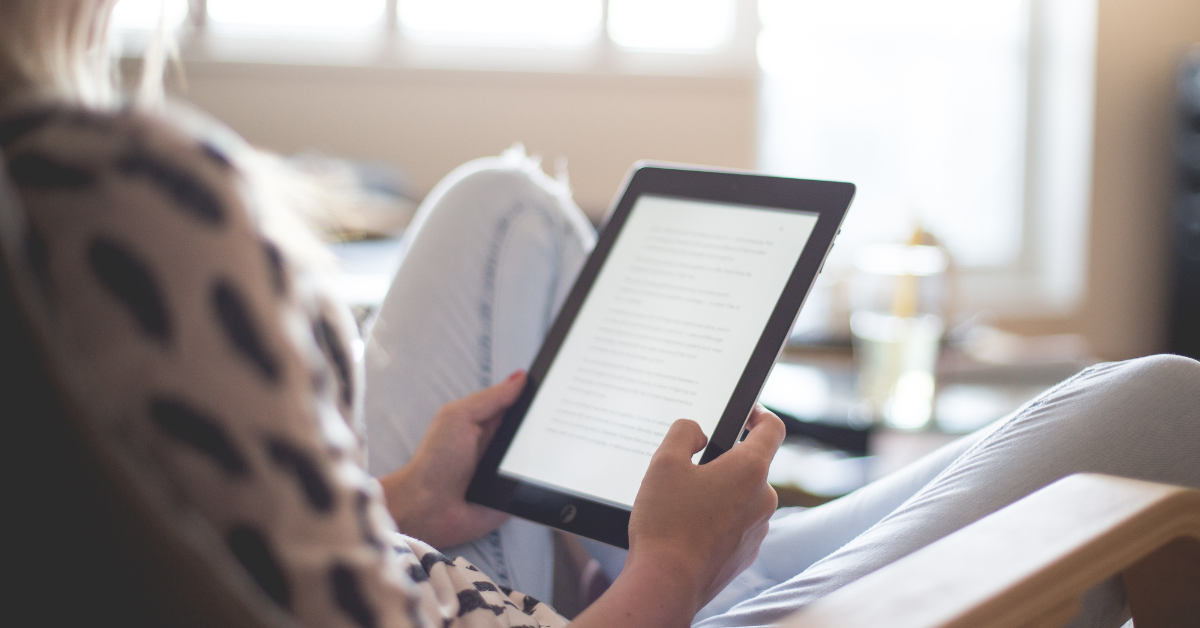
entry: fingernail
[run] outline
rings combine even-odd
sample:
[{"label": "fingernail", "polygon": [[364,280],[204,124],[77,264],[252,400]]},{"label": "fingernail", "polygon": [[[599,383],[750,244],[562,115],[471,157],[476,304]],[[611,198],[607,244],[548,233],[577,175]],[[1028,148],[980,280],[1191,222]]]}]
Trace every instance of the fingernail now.
[{"label": "fingernail", "polygon": [[524,369],[518,369],[508,376],[507,381],[512,381],[517,379],[524,374]]}]

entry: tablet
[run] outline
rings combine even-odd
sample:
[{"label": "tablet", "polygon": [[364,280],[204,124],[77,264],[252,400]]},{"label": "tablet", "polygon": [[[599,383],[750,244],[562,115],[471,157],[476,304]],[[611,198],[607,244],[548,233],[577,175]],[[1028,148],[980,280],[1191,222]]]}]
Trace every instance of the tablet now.
[{"label": "tablet", "polygon": [[696,420],[710,440],[696,462],[706,463],[734,446],[840,227],[855,191],[853,184],[787,178],[667,165],[639,164],[632,169],[592,252],[531,366],[525,391],[506,413],[477,470],[466,496],[470,501],[626,549],[630,510],[651,457],[671,424],[680,417]]}]

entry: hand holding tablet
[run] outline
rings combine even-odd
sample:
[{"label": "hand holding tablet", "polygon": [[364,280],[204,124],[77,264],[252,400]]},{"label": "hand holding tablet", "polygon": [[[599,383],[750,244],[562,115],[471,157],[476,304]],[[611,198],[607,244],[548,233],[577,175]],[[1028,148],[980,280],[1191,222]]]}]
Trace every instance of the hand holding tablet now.
[{"label": "hand holding tablet", "polygon": [[657,166],[634,168],[599,240],[532,366],[524,392],[508,411],[467,492],[472,501],[625,548],[630,511],[653,454],[676,418],[693,419],[709,441],[697,462],[708,462],[733,446],[841,224],[855,188],[848,184]]},{"label": "hand holding tablet", "polygon": [[[685,420],[675,421],[653,458],[643,482],[630,520],[631,560],[646,559],[675,566],[682,563],[689,566],[671,569],[669,577],[678,578],[684,574],[698,575],[699,592],[703,601],[711,600],[728,582],[752,563],[768,530],[768,522],[778,505],[777,495],[766,482],[770,461],[787,433],[782,421],[759,406],[747,422],[749,433],[745,440],[732,450],[709,464],[693,465],[687,453],[704,448],[704,435],[694,423]],[[716,495],[732,497],[713,500]]]}]

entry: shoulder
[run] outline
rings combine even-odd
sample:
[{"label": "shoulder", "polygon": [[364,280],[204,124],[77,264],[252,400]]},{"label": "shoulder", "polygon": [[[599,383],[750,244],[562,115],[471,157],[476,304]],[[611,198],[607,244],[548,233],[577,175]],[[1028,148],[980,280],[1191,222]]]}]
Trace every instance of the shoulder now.
[{"label": "shoulder", "polygon": [[[5,169],[26,219],[26,250],[48,296],[58,305],[58,313],[87,327],[86,337],[109,338],[114,350],[121,345],[119,329],[166,346],[177,345],[181,333],[192,328],[191,313],[198,304],[217,300],[219,288],[236,283],[240,294],[263,295],[272,275],[271,260],[238,192],[237,176],[226,159],[152,115],[130,110],[96,111],[55,102],[4,110],[0,115],[0,143]],[[122,305],[126,314],[103,315],[110,303]],[[92,341],[85,346],[100,349]]]},{"label": "shoulder", "polygon": [[[90,278],[79,270],[91,268],[91,276],[118,266],[123,275],[105,284],[157,284],[154,294],[181,299],[193,296],[229,305],[228,290],[211,295],[193,290],[200,283],[236,284],[263,314],[289,311],[307,320],[316,348],[330,368],[318,367],[321,397],[328,386],[338,409],[355,431],[359,431],[356,408],[361,394],[360,373],[348,347],[357,336],[352,317],[335,301],[305,255],[323,251],[312,237],[313,246],[304,245],[306,228],[291,209],[262,202],[272,181],[253,169],[257,152],[226,126],[187,106],[177,106],[162,115],[131,109],[96,111],[52,101],[32,105],[0,107],[0,143],[7,172],[26,211],[35,241],[60,284],[73,284]],[[306,353],[313,340],[284,326],[292,347]],[[86,307],[88,290],[63,289],[79,307]],[[255,351],[255,361],[271,375],[275,362]],[[222,306],[225,322],[230,308]]]},{"label": "shoulder", "polygon": [[170,205],[204,225],[217,228],[228,220],[231,206],[238,205],[234,196],[234,169],[222,153],[210,145],[187,136],[154,115],[129,109],[113,111],[95,111],[59,103],[44,103],[0,111],[0,148],[4,153],[7,170],[20,195],[40,204],[49,195],[61,199],[67,195],[92,196],[91,202],[110,200],[138,191],[157,193],[160,198],[146,197],[140,205]]},{"label": "shoulder", "polygon": [[569,623],[550,606],[532,597],[497,584],[462,556],[452,560],[424,542],[396,533],[391,533],[390,540],[396,558],[417,588],[425,592],[419,603],[426,617],[440,618],[446,628],[459,628],[467,626],[510,626],[514,628],[562,628]]}]

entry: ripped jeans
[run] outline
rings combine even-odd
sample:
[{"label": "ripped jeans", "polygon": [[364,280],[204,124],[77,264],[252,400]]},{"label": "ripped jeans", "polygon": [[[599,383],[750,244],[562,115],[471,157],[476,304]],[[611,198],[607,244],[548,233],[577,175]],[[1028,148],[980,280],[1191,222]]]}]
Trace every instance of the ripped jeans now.
[{"label": "ripped jeans", "polygon": [[[950,444],[915,463],[830,504],[775,518],[757,560],[698,614],[697,626],[768,626],[826,594],[947,535],[1060,478],[1075,472],[1096,472],[1200,488],[1200,363],[1175,356],[1159,356],[1091,367],[989,427]],[[439,406],[504,379],[513,370],[528,367],[595,240],[594,231],[561,182],[550,178],[520,152],[511,151],[500,157],[473,161],[452,172],[427,197],[407,234],[409,247],[366,345],[368,469],[378,477],[407,463]],[[550,530],[515,518],[487,537],[444,551],[467,558],[497,582],[542,599],[551,599],[553,548]],[[1091,590],[1072,626],[1120,626],[1128,616],[1120,583],[1116,578]],[[586,544],[611,576],[620,571],[624,552],[596,543]]]}]

